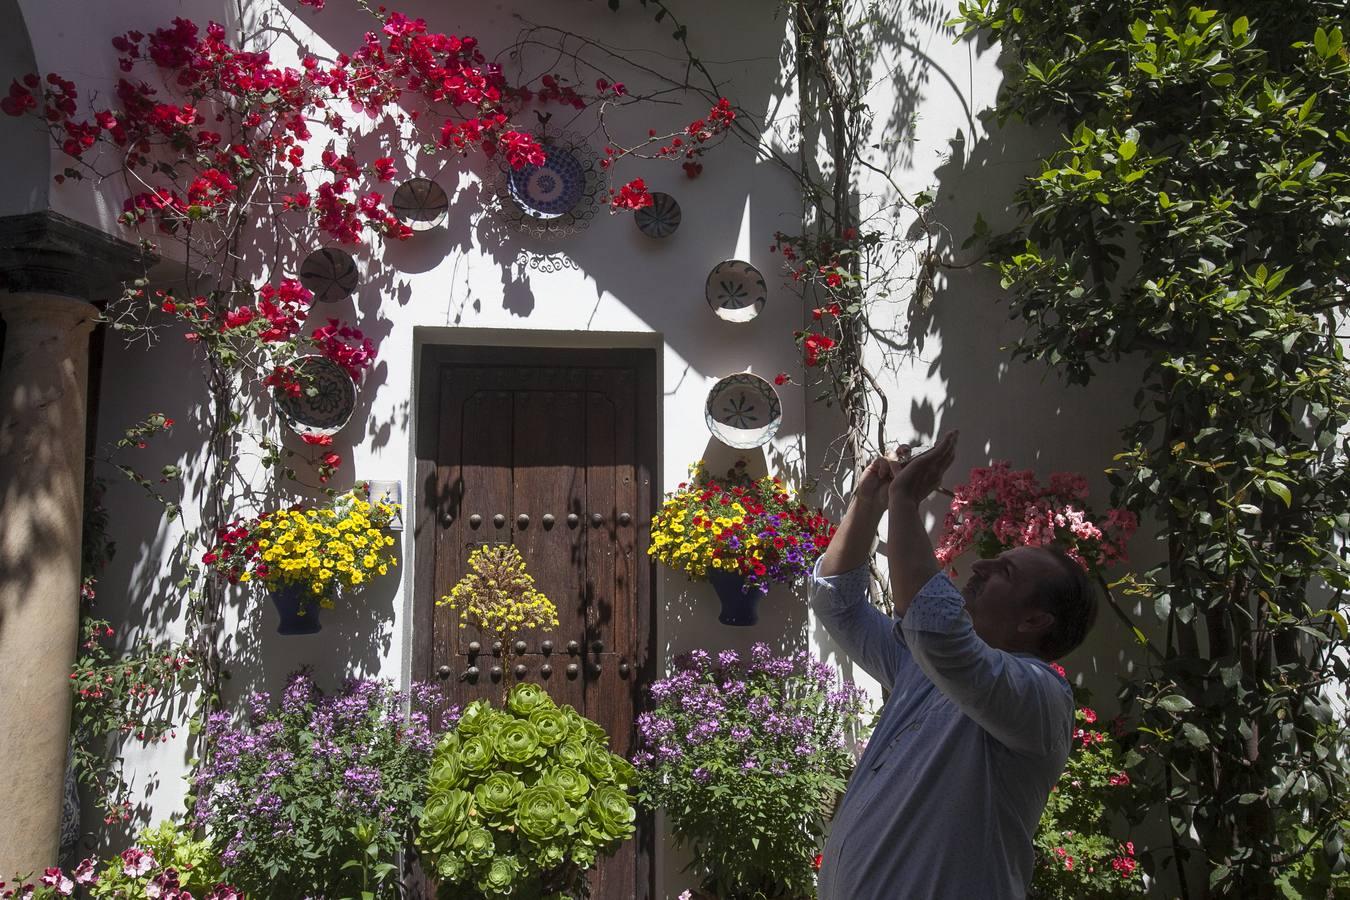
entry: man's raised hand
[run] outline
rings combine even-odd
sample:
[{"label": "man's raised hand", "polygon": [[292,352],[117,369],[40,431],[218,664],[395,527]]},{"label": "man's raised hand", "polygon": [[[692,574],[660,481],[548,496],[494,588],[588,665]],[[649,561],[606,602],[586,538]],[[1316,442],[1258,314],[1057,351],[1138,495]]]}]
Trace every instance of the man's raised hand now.
[{"label": "man's raised hand", "polygon": [[915,457],[908,458],[908,445],[902,445],[899,449],[899,459],[888,458],[887,463],[891,469],[891,478],[889,482],[889,494],[892,502],[898,500],[915,504],[920,503],[941,486],[942,478],[953,461],[959,431],[953,430],[932,447]]}]

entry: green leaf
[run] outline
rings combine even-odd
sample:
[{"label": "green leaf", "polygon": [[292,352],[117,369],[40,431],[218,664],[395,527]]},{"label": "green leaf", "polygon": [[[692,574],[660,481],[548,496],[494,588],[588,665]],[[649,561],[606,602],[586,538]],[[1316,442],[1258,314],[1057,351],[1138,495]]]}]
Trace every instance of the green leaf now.
[{"label": "green leaf", "polygon": [[1292,495],[1288,488],[1283,484],[1277,481],[1267,480],[1266,485],[1269,492],[1280,498],[1284,503],[1288,507],[1292,505]]},{"label": "green leaf", "polygon": [[1132,140],[1125,140],[1119,145],[1118,150],[1121,157],[1127,161],[1133,159],[1137,152],[1138,146],[1136,142]]},{"label": "green leaf", "polygon": [[1248,33],[1249,27],[1249,22],[1248,17],[1244,15],[1239,17],[1233,21],[1230,27],[1232,34],[1236,37],[1243,37]]},{"label": "green leaf", "polygon": [[1183,736],[1189,743],[1198,748],[1203,748],[1209,745],[1209,739],[1205,732],[1195,725],[1188,722],[1182,724],[1182,732]]},{"label": "green leaf", "polygon": [[1157,705],[1173,713],[1177,713],[1194,708],[1194,704],[1184,696],[1174,694],[1165,696],[1158,700]]},{"label": "green leaf", "polygon": [[1325,59],[1330,54],[1329,45],[1329,37],[1325,29],[1319,26],[1316,30],[1314,36],[1314,46],[1317,52],[1318,56]]},{"label": "green leaf", "polygon": [[1130,26],[1130,33],[1135,42],[1143,42],[1148,33],[1148,25],[1142,20],[1136,19]]}]

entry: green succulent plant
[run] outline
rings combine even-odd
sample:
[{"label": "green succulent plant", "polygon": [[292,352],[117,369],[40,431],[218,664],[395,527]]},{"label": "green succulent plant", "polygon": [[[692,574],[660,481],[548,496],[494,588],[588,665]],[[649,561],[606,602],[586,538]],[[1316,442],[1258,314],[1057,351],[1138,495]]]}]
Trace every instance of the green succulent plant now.
[{"label": "green succulent plant", "polygon": [[637,778],[631,763],[609,751],[606,731],[570,706],[558,706],[539,686],[523,682],[511,690],[502,710],[480,700],[465,708],[456,730],[445,735],[437,745],[427,777],[427,795],[415,841],[428,869],[438,877],[442,898],[571,897],[583,891],[586,870],[634,835],[636,814],[630,791]]}]

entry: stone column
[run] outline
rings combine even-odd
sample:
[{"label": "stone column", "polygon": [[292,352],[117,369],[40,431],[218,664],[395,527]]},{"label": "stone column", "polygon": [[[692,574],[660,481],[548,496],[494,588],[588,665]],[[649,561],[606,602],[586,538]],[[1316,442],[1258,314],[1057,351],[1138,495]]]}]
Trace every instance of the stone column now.
[{"label": "stone column", "polygon": [[84,474],[88,341],[96,308],[84,301],[53,295],[0,293],[0,314],[5,324],[3,357],[0,361],[0,660],[5,661],[0,681],[0,760],[4,761],[6,788],[0,792],[0,877],[41,869],[57,860],[71,704],[69,676],[78,643],[81,533]]},{"label": "stone column", "polygon": [[71,705],[69,675],[77,650],[89,336],[97,310],[92,302],[116,295],[116,284],[134,271],[136,249],[98,230],[50,212],[0,218],[0,317],[4,324],[0,358],[0,769],[0,880],[41,871],[57,862]]}]

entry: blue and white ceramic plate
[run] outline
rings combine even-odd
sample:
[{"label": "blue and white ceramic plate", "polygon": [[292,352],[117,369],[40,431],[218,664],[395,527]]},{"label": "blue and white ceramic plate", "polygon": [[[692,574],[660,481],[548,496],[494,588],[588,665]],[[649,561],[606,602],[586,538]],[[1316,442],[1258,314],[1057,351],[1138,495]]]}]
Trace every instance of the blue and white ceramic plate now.
[{"label": "blue and white ceramic plate", "polygon": [[544,145],[546,162],[540,166],[529,165],[508,173],[508,189],[511,196],[526,214],[541,219],[552,219],[566,214],[582,200],[586,192],[586,174],[581,161],[568,149],[555,145]]},{"label": "blue and white ceramic plate", "polygon": [[299,357],[292,365],[298,375],[302,390],[300,396],[292,396],[277,388],[273,388],[273,405],[285,423],[299,435],[328,436],[338,433],[350,420],[356,407],[356,388],[352,379],[342,367],[328,358],[316,354]]},{"label": "blue and white ceramic plate", "polygon": [[763,308],[767,300],[767,286],[762,274],[750,263],[739,260],[727,260],[717,265],[709,274],[705,288],[705,295],[709,306],[721,319],[733,322],[747,322],[756,317]]},{"label": "blue and white ceramic plate", "polygon": [[705,405],[705,422],[715,438],[732,448],[747,449],[762,446],[771,440],[782,423],[782,406],[776,391],[768,381],[750,373],[740,373],[720,379],[709,392]]},{"label": "blue and white ceramic plate", "polygon": [[652,205],[635,211],[634,216],[637,227],[644,234],[655,239],[662,239],[670,236],[678,229],[682,220],[682,211],[674,197],[665,192],[651,192]]},{"label": "blue and white ceramic plate", "polygon": [[359,274],[355,261],[350,254],[340,248],[326,247],[311,252],[302,263],[299,274],[302,285],[312,292],[316,301],[335,302],[351,296],[358,284]]}]

